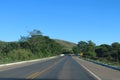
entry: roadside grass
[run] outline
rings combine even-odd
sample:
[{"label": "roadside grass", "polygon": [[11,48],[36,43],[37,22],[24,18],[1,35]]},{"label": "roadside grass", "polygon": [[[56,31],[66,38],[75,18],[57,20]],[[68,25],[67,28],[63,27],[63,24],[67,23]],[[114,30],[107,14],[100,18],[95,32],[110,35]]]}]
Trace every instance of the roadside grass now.
[{"label": "roadside grass", "polygon": [[119,68],[120,70],[120,63],[116,62],[111,62],[107,60],[100,60],[98,59],[94,60],[89,58],[79,57],[80,58],[94,63],[101,65],[106,65],[107,67],[107,65],[112,67]]}]

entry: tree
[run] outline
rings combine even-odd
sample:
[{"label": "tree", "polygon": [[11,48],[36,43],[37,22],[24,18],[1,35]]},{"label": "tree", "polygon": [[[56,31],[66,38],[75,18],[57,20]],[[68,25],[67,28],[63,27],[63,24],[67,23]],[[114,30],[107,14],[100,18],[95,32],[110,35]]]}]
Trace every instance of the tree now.
[{"label": "tree", "polygon": [[39,58],[47,57],[51,56],[55,56],[61,54],[62,52],[62,46],[56,42],[52,39],[51,39],[47,36],[43,36],[40,30],[36,30],[36,29],[32,31],[29,34],[29,36],[21,36],[21,39],[17,42],[0,42],[0,62],[1,60],[0,64],[2,62],[8,62],[12,61],[11,62],[15,61],[24,60]]},{"label": "tree", "polygon": [[78,55],[79,52],[80,54],[80,50],[78,46],[74,46],[72,49],[74,54],[77,55]]},{"label": "tree", "polygon": [[80,43],[79,41],[77,46],[79,47],[80,51],[81,52],[85,53],[87,51],[87,47],[88,43],[84,41],[80,41]]},{"label": "tree", "polygon": [[[114,57],[119,64],[120,62],[120,43],[116,42],[112,43],[113,54],[111,55],[114,56]],[[116,57],[115,58],[115,56],[116,56]]]},{"label": "tree", "polygon": [[31,47],[29,42],[27,41],[23,41],[25,42],[19,42],[20,46],[20,48],[25,49],[30,49],[30,47]]},{"label": "tree", "polygon": [[77,46],[78,46],[78,47],[80,51],[81,52],[82,52],[84,57],[90,57],[91,58],[96,57],[95,48],[96,47],[95,43],[90,40],[91,41],[86,42],[84,41],[80,41]]},{"label": "tree", "polygon": [[8,52],[14,49],[16,49],[20,48],[20,46],[18,42],[7,42],[4,47],[2,51],[3,55],[4,53],[6,57],[6,54],[10,53]]},{"label": "tree", "polygon": [[102,44],[102,45],[96,47],[95,53],[96,52],[97,53],[97,57],[105,58],[103,57],[109,57],[111,53],[111,46],[106,44]]},{"label": "tree", "polygon": [[35,36],[40,35],[38,36],[42,35],[42,32],[40,30],[34,29],[33,31],[29,32],[30,36],[33,36],[31,37]]},{"label": "tree", "polygon": [[28,41],[29,37],[21,36],[20,40],[18,41],[20,42],[24,42]]},{"label": "tree", "polygon": [[88,56],[92,57],[92,58],[96,57],[95,48],[96,48],[96,44],[90,40],[89,42],[88,40],[88,44],[87,49],[89,50],[86,51]]}]

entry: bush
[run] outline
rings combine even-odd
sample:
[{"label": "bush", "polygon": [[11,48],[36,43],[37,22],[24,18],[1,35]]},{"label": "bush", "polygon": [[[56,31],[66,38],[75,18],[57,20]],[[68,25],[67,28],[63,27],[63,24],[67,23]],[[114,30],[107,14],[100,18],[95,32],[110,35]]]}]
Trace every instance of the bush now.
[{"label": "bush", "polygon": [[28,59],[34,58],[34,56],[30,50],[22,49],[15,49],[13,50],[8,53],[8,57],[12,60],[17,61],[26,60],[30,60]]}]

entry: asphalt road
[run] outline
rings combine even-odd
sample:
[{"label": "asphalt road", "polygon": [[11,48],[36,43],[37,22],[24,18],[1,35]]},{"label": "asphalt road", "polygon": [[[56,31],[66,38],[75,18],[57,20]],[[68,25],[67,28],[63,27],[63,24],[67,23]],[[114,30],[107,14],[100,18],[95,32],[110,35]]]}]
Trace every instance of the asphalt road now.
[{"label": "asphalt road", "polygon": [[27,66],[19,67],[11,69],[0,71],[0,80],[98,80],[96,79],[89,73],[79,64],[77,63],[75,59],[74,59],[70,56],[63,56],[65,57],[61,57],[53,59],[48,61],[35,63]]}]

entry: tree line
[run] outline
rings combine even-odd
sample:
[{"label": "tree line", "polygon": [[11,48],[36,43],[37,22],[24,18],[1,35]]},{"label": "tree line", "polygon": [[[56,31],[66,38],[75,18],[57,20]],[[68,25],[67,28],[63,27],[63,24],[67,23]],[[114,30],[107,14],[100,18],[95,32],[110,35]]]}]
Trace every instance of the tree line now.
[{"label": "tree line", "polygon": [[92,41],[91,40],[89,41],[85,42],[87,41],[82,41],[78,42],[77,46],[74,46],[72,49],[75,54],[78,55],[78,53],[81,54],[82,52],[82,55],[81,56],[85,58],[90,58],[91,59],[103,61],[108,62],[119,63],[120,65],[120,43],[116,42],[115,42],[110,45],[106,44],[102,44],[98,46]]},{"label": "tree line", "polygon": [[55,40],[51,39],[47,36],[43,36],[42,33],[38,30],[34,30],[30,32],[29,31],[29,36],[22,36],[20,40],[15,42],[8,42],[0,41],[0,63],[14,62],[18,61],[27,60],[41,58],[45,57],[54,56],[61,54],[62,48],[62,46],[54,41]]},{"label": "tree line", "polygon": [[[15,42],[8,42],[0,41],[0,63],[16,62],[17,61],[29,60],[34,59],[46,57],[60,55],[58,54],[65,53],[72,53],[72,52],[77,55],[78,55],[78,52],[82,57],[97,60],[109,62],[119,63],[120,65],[120,43],[116,42],[112,43],[111,45],[105,44],[97,45],[92,41],[82,41],[78,42],[77,46],[74,46],[72,49],[72,51],[66,50],[59,44],[58,43],[57,44],[55,40],[51,39],[47,36],[42,35],[41,31],[39,30],[34,30],[30,32],[29,31],[29,36],[21,36],[20,40],[19,40]],[[82,52],[82,56],[81,54]]]}]

